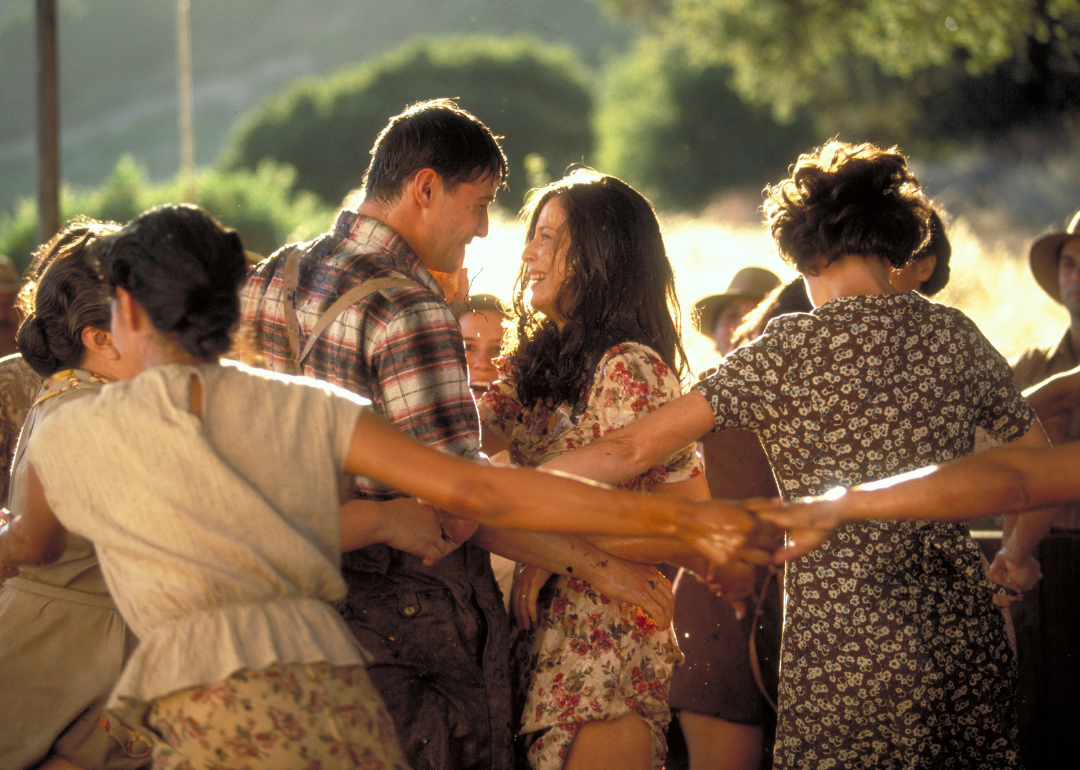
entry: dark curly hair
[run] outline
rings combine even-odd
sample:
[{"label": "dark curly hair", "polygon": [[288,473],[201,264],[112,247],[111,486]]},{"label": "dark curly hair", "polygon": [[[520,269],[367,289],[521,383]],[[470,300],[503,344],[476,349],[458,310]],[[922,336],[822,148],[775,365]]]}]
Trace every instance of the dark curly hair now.
[{"label": "dark curly hair", "polygon": [[119,225],[99,222],[88,218],[77,218],[35,251],[26,282],[18,294],[17,305],[25,318],[18,330],[16,344],[25,361],[40,375],[49,376],[58,371],[81,366],[87,352],[81,337],[86,326],[108,331],[111,325],[110,290],[87,259],[88,248],[93,242],[119,231]]},{"label": "dark curly hair", "polygon": [[942,217],[936,209],[931,209],[929,224],[930,229],[928,240],[921,250],[911,260],[916,261],[932,256],[936,257],[934,269],[930,276],[920,285],[919,290],[924,296],[931,297],[938,293],[948,284],[951,272],[950,263],[952,249]]},{"label": "dark curly hair", "polygon": [[764,214],[781,256],[803,275],[825,266],[848,254],[881,257],[895,267],[903,267],[928,240],[931,208],[917,180],[908,169],[906,160],[896,147],[885,150],[871,144],[854,145],[834,140],[798,158],[789,178],[765,189]]},{"label": "dark curly hair", "polygon": [[566,211],[565,231],[558,238],[569,238],[565,277],[554,300],[565,321],[562,329],[529,306],[524,295],[529,284],[527,266],[522,265],[515,288],[512,317],[504,344],[507,364],[522,404],[528,408],[538,403],[580,405],[603,354],[616,344],[633,341],[652,347],[675,373],[683,374],[687,368],[678,320],[679,312],[671,264],[668,259],[659,223],[650,202],[622,180],[587,169],[580,169],[536,192],[522,212],[522,220],[528,223],[526,243],[533,238],[539,214],[547,202],[557,197]]},{"label": "dark curly hair", "polygon": [[234,231],[224,227],[199,206],[185,205],[161,205],[142,213],[115,235],[101,241],[95,248],[92,257],[111,289],[124,288],[147,313],[156,330],[175,339],[187,353],[200,360],[215,360],[230,348],[230,335],[239,320],[239,287],[246,274],[247,264],[240,236]]}]

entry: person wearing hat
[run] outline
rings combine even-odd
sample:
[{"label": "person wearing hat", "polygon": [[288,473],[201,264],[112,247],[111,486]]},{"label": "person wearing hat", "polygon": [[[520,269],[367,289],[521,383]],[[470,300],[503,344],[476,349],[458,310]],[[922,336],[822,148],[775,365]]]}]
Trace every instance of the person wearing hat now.
[{"label": "person wearing hat", "polygon": [[[1074,594],[1080,583],[1080,504],[1073,503],[1055,522],[1054,527],[1033,554],[1042,567],[1043,580],[1011,608],[1016,633],[1019,685],[1017,705],[1022,756],[1028,770],[1057,766],[1056,760],[1071,753],[1075,715],[1080,713],[1080,609]],[[1064,232],[1051,233],[1036,240],[1030,248],[1029,261],[1034,279],[1049,296],[1068,310],[1071,322],[1058,341],[1031,347],[1011,363],[1016,384],[1024,390],[1080,365],[1080,211]],[[1080,440],[1080,408],[1045,421],[1046,430],[1056,444]]]},{"label": "person wearing hat", "polygon": [[751,310],[770,292],[780,284],[780,279],[769,270],[758,267],[746,267],[737,272],[726,290],[722,293],[708,296],[695,303],[694,323],[697,330],[705,336],[714,339],[717,352],[726,357],[732,348],[731,339],[747,313]]}]

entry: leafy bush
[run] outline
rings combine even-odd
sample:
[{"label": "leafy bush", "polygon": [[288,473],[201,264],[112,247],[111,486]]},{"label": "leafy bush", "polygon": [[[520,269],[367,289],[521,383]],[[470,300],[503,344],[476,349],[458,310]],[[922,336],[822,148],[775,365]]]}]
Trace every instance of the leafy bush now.
[{"label": "leafy bush", "polygon": [[[254,171],[243,170],[234,172],[204,171],[198,177],[197,202],[225,224],[238,230],[248,250],[265,255],[288,241],[312,237],[329,226],[334,212],[321,205],[310,193],[292,194],[295,170],[265,161]],[[148,181],[145,170],[129,156],[120,160],[109,178],[98,188],[83,190],[64,189],[62,196],[62,219],[66,221],[79,215],[125,223],[145,209],[162,203],[180,201],[182,197],[179,179],[157,184]],[[23,199],[12,214],[0,215],[0,252],[9,255],[21,270],[27,267],[36,242],[37,207],[31,199]]]},{"label": "leafy bush", "polygon": [[587,83],[587,71],[569,49],[549,46],[531,39],[454,38],[410,43],[384,56],[326,78],[303,81],[248,114],[236,128],[221,159],[225,169],[253,168],[266,157],[297,168],[297,185],[336,205],[349,191],[359,185],[370,158],[370,149],[387,120],[413,102],[440,97],[459,97],[459,104],[483,120],[495,134],[500,136],[511,167],[510,194],[502,193],[499,202],[518,207],[529,188],[560,176],[567,165],[585,160],[593,147],[590,126],[592,100]]},{"label": "leafy bush", "polygon": [[605,74],[598,99],[597,120],[598,167],[638,187],[664,208],[698,208],[726,189],[763,185],[780,177],[788,165],[815,143],[809,127],[803,120],[786,126],[775,123],[767,110],[744,105],[728,86],[729,70],[719,66],[693,66],[679,53],[646,41],[628,56],[611,64]]}]

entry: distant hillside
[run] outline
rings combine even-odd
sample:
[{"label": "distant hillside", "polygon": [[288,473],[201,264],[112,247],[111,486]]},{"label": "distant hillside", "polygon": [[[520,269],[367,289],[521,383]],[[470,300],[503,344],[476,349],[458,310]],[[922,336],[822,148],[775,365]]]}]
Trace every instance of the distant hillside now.
[{"label": "distant hillside", "polygon": [[[242,113],[298,77],[327,73],[385,51],[412,37],[472,33],[497,34],[523,33],[572,46],[586,63],[593,65],[624,47],[630,32],[601,13],[591,0],[396,0],[392,3],[358,0],[191,0],[197,163],[214,163],[230,126]],[[60,0],[60,27],[63,175],[66,184],[99,184],[125,152],[134,155],[156,179],[174,175],[178,163],[175,83],[174,0]],[[17,198],[34,194],[35,57],[32,0],[0,0],[0,70],[5,76],[0,95],[0,212],[8,210]]]}]

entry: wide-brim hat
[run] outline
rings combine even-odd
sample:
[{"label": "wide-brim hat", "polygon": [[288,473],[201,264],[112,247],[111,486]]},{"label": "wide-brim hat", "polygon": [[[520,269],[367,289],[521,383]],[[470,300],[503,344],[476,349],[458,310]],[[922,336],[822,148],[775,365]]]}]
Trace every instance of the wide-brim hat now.
[{"label": "wide-brim hat", "polygon": [[1080,211],[1078,211],[1071,221],[1065,232],[1052,233],[1041,237],[1032,243],[1029,252],[1029,262],[1032,274],[1039,285],[1055,302],[1061,304],[1058,263],[1061,249],[1065,242],[1074,237],[1080,237]]},{"label": "wide-brim hat", "polygon": [[737,299],[747,299],[758,302],[781,283],[780,278],[767,269],[756,267],[747,267],[738,271],[732,279],[727,289],[722,293],[708,296],[695,303],[692,317],[696,330],[710,338],[716,325],[716,319],[726,305]]}]

